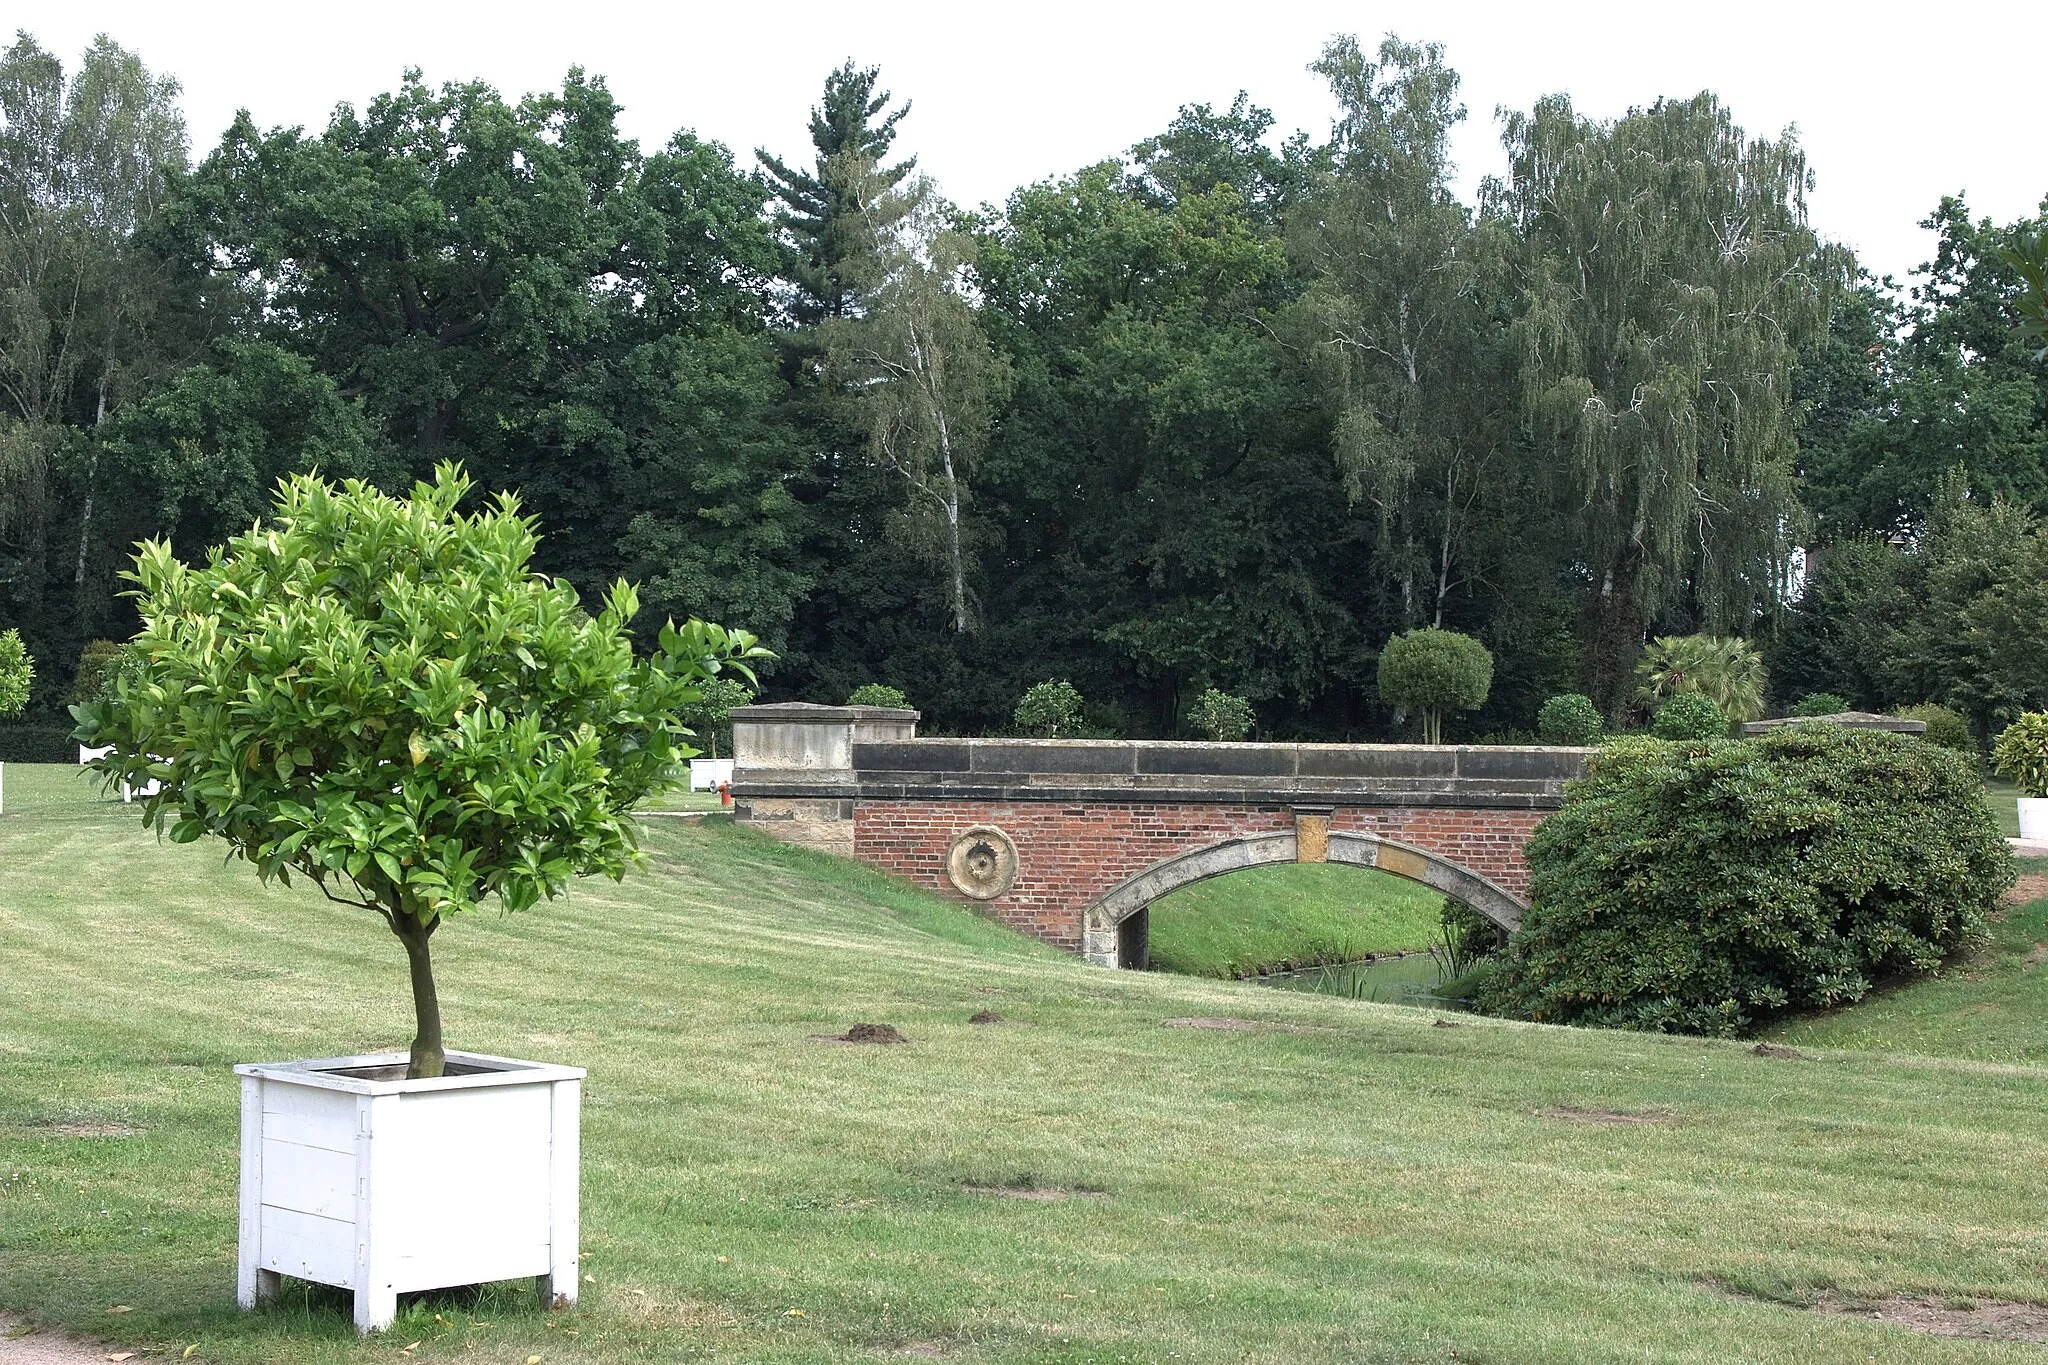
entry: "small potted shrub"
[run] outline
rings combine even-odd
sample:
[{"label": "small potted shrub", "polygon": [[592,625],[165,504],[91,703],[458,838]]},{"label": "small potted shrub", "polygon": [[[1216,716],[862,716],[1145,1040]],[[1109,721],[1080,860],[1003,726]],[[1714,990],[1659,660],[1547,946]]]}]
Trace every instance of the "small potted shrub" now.
[{"label": "small potted shrub", "polygon": [[1671,697],[1660,706],[1652,721],[1651,732],[1656,738],[1683,741],[1700,741],[1727,737],[1729,727],[1728,718],[1713,698],[1701,692],[1685,692]]},{"label": "small potted shrub", "polygon": [[890,685],[870,683],[856,688],[848,697],[845,704],[850,707],[870,707],[900,709],[908,709],[911,703],[903,690]]},{"label": "small potted shrub", "polygon": [[1070,732],[1080,723],[1083,700],[1077,689],[1065,680],[1051,680],[1033,685],[1020,700],[1013,713],[1013,722],[1027,733],[1039,734],[1047,738],[1058,738],[1062,731]]},{"label": "small potted shrub", "polygon": [[2021,715],[2001,732],[1993,746],[1993,765],[1996,772],[2019,786],[2023,794],[2017,801],[2020,837],[2032,841],[2048,841],[2048,712],[2028,712]]},{"label": "small potted shrub", "polygon": [[1825,691],[1807,694],[1796,702],[1787,713],[1792,718],[1811,718],[1842,714],[1851,710],[1850,703],[1841,695]]},{"label": "small potted shrub", "polygon": [[1548,699],[1539,710],[1537,720],[1539,738],[1546,745],[1569,746],[1584,746],[1598,743],[1604,727],[1600,713],[1590,698],[1584,694],[1573,693],[1554,696]]},{"label": "small potted shrub", "polygon": [[1230,742],[1242,741],[1250,735],[1255,723],[1255,714],[1248,700],[1212,687],[1203,691],[1191,711],[1190,718],[1197,729],[1213,741]]},{"label": "small potted shrub", "polygon": [[360,1331],[389,1325],[400,1292],[534,1276],[549,1303],[574,1301],[577,1277],[580,1070],[446,1049],[430,948],[439,927],[493,898],[509,912],[558,896],[580,874],[622,875],[638,856],[633,805],[674,781],[689,750],[678,714],[714,675],[762,652],[749,635],[698,622],[662,630],[655,655],[636,659],[628,631],[638,600],[622,582],[588,615],[569,586],[531,571],[536,532],[508,494],[472,515],[457,510],[470,482],[448,465],[402,500],[353,480],[338,488],[310,475],[284,481],[269,520],[188,567],[162,541],[142,544],[130,575],[144,627],[133,645],[141,666],[116,678],[112,694],[74,706],[80,743],[113,748],[93,765],[111,780],[160,783],[143,816],[177,843],[217,837],[267,881],[304,882],[383,921],[404,948],[417,1026],[410,1052],[243,1065],[239,1301],[246,1308],[275,1295],[281,1274],[351,1289]]}]

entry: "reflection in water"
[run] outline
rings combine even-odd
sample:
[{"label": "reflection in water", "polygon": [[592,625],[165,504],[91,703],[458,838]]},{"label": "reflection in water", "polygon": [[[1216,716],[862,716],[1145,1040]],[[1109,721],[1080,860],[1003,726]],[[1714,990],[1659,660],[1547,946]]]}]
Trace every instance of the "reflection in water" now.
[{"label": "reflection in water", "polygon": [[1437,993],[1448,978],[1441,957],[1432,951],[1385,956],[1370,960],[1272,973],[1253,978],[1258,984],[1339,996],[1350,999],[1442,1009],[1465,1009],[1465,1001]]}]

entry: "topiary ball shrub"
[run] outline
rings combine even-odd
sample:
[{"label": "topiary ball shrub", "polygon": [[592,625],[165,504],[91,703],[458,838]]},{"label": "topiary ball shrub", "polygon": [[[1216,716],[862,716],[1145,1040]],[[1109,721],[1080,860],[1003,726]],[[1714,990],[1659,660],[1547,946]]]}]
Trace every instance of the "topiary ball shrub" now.
[{"label": "topiary ball shrub", "polygon": [[1717,703],[1703,693],[1684,693],[1668,699],[1658,710],[1651,724],[1652,735],[1660,739],[1678,741],[1698,741],[1726,737],[1729,726],[1727,718]]},{"label": "topiary ball shrub", "polygon": [[1543,743],[1553,745],[1589,745],[1597,742],[1603,730],[1602,717],[1590,698],[1582,694],[1563,694],[1549,698],[1539,710],[1537,720],[1538,733]]},{"label": "topiary ball shrub", "polygon": [[1806,695],[1794,704],[1787,714],[1793,717],[1807,718],[1839,714],[1852,709],[1850,703],[1840,695],[1828,692],[1819,692]]},{"label": "topiary ball shrub", "polygon": [[1569,788],[1566,806],[1540,825],[1525,849],[1532,874],[1531,909],[1474,998],[1488,1012],[1549,1022],[1716,1035],[1740,1035],[1786,1012],[1832,1008],[1858,1000],[1884,977],[1928,971],[1977,935],[2012,877],[2010,855],[1984,803],[1974,767],[1949,751],[1886,732],[1803,725],[1732,743],[1674,743],[1638,738],[1611,741]]},{"label": "topiary ball shrub", "polygon": [[849,695],[845,704],[849,706],[909,709],[910,703],[906,693],[901,689],[883,684],[869,683],[857,688]]},{"label": "topiary ball shrub", "polygon": [[1424,743],[1442,744],[1442,719],[1445,711],[1470,711],[1483,707],[1490,690],[1493,672],[1493,657],[1481,642],[1471,636],[1436,628],[1421,628],[1390,638],[1379,656],[1377,682],[1382,701],[1420,713],[1424,720]]},{"label": "topiary ball shrub", "polygon": [[1975,736],[1969,721],[1960,713],[1950,708],[1930,702],[1902,708],[1896,712],[1899,717],[1922,721],[1927,727],[1920,737],[1927,742],[1975,757],[1977,750]]}]

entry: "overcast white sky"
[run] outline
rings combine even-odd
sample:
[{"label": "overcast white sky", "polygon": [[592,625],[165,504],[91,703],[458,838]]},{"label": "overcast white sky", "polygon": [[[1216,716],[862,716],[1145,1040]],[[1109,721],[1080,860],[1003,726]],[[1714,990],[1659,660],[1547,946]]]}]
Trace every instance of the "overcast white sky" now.
[{"label": "overcast white sky", "polygon": [[1608,117],[1659,97],[1715,89],[1752,133],[1798,126],[1819,179],[1812,212],[1822,232],[1852,245],[1872,269],[1901,276],[1929,255],[1931,237],[1914,226],[1944,193],[1966,192],[1974,211],[2004,221],[2035,212],[2048,189],[2048,96],[2040,64],[2048,46],[2048,2],[2029,0],[1960,5],[1730,0],[1687,3],[1326,3],[1322,0],[1044,1],[1024,4],[840,3],[463,3],[362,0],[344,6],[190,0],[9,0],[0,28],[25,28],[69,60],[101,29],[181,81],[196,153],[206,150],[241,106],[263,125],[322,124],[336,102],[362,103],[417,64],[431,81],[482,77],[510,95],[554,85],[572,63],[603,75],[625,107],[625,130],[651,148],[681,126],[729,144],[748,161],[755,145],[807,161],[806,117],[826,72],[847,57],[882,66],[884,85],[916,103],[899,141],[957,202],[1000,201],[1013,188],[1117,153],[1165,125],[1183,103],[1226,105],[1240,88],[1276,113],[1280,129],[1326,134],[1332,104],[1306,66],[1334,32],[1445,42],[1471,114],[1456,145],[1466,188],[1504,165],[1492,112],[1562,89],[1586,113]]}]

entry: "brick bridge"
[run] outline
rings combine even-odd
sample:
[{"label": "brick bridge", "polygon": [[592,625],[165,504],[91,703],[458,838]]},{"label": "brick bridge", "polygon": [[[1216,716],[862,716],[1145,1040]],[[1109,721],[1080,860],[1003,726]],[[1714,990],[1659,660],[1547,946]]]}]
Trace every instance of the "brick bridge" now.
[{"label": "brick bridge", "polygon": [[1563,748],[915,738],[916,711],[787,703],[734,709],[734,794],[739,818],[780,839],[851,857],[947,896],[983,903],[997,919],[1104,965],[1146,965],[1147,908],[1154,899],[1193,882],[1266,863],[1333,862],[1375,868],[1430,886],[1511,929],[1518,924],[1529,882],[1521,847],[1537,824],[1562,802],[1564,781],[1581,773],[1588,750]]}]

